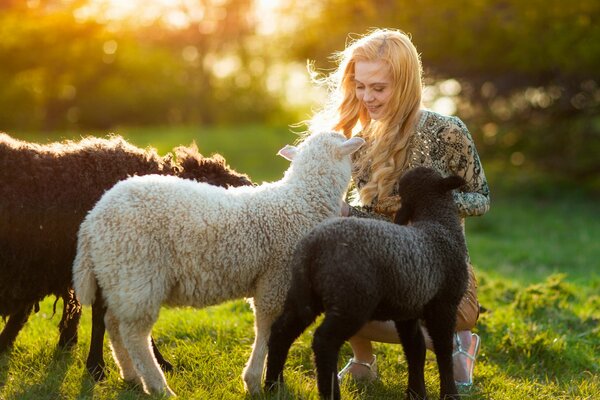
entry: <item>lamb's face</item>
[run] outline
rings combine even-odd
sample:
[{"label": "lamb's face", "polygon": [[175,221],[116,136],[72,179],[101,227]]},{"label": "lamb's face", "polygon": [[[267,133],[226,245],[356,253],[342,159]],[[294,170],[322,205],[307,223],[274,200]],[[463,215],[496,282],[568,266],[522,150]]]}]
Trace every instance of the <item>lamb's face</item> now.
[{"label": "lamb's face", "polygon": [[350,155],[364,144],[364,140],[360,138],[356,138],[346,139],[343,135],[336,132],[320,132],[309,135],[298,147],[292,146],[287,146],[278,153],[291,161],[294,168],[310,168],[312,173],[321,175],[330,174],[333,168],[340,168],[349,173],[351,165]]},{"label": "lamb's face", "polygon": [[401,178],[399,184],[399,194],[402,199],[403,205],[414,205],[425,202],[429,203],[446,197],[443,195],[465,184],[465,180],[457,176],[444,177],[434,169],[425,167],[417,167],[406,172]]},{"label": "lamb's face", "polygon": [[321,158],[340,160],[346,158],[364,144],[364,140],[360,138],[354,138],[348,139],[340,133],[334,132],[320,132],[309,135],[306,139],[298,148],[298,155],[302,154],[303,157],[316,159]]}]

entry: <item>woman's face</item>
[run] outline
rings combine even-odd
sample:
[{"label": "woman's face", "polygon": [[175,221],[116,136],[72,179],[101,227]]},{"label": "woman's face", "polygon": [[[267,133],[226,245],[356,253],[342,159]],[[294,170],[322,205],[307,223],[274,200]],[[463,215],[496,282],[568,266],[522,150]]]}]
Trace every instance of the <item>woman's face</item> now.
[{"label": "woman's face", "polygon": [[367,109],[371,119],[376,120],[381,119],[386,113],[386,106],[391,98],[392,90],[392,77],[388,65],[380,60],[375,61],[357,61],[355,64],[355,87],[357,99],[363,103]]}]

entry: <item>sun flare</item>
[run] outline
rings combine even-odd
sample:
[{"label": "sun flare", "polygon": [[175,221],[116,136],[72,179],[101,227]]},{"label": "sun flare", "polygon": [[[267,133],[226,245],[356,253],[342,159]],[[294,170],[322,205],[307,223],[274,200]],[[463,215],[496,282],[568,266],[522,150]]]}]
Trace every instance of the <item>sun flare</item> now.
[{"label": "sun flare", "polygon": [[[214,0],[206,2],[200,2],[196,0],[93,0],[77,11],[77,16],[82,19],[93,19],[104,22],[132,25],[146,25],[158,21],[173,29],[183,29],[189,27],[192,23],[201,21],[216,16],[223,16],[224,6],[227,0]],[[253,13],[249,16],[257,21],[257,32],[261,34],[272,34],[277,28],[277,12],[285,1],[269,0],[255,0],[252,7]]]},{"label": "sun flare", "polygon": [[194,21],[202,20],[205,15],[204,5],[200,2],[191,0],[130,0],[126,1],[118,0],[93,0],[87,5],[81,8],[78,12],[78,16],[84,19],[90,18],[105,22],[122,23],[133,25],[144,25],[158,21],[162,22],[172,28],[179,29],[188,27]]}]

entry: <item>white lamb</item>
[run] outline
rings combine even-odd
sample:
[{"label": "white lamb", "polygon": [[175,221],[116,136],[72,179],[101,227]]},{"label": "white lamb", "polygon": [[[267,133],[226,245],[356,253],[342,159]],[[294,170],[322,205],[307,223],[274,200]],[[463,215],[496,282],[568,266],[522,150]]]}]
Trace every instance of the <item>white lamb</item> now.
[{"label": "white lamb", "polygon": [[120,368],[123,379],[143,385],[144,391],[174,395],[154,357],[150,345],[151,330],[158,317],[161,304],[203,307],[242,297],[252,297],[255,317],[255,339],[250,358],[242,374],[246,389],[254,395],[260,391],[271,325],[282,310],[291,279],[290,260],[295,247],[302,237],[323,220],[340,214],[341,202],[351,176],[350,155],[365,142],[359,138],[347,139],[339,133],[327,132],[310,135],[299,147],[287,146],[278,153],[293,162],[280,181],[255,186],[226,189],[175,177],[153,176],[133,177],[119,183],[107,192],[89,213],[80,227],[77,253],[73,269],[75,290],[82,304],[91,304],[99,287],[107,305],[105,320],[115,359]]}]

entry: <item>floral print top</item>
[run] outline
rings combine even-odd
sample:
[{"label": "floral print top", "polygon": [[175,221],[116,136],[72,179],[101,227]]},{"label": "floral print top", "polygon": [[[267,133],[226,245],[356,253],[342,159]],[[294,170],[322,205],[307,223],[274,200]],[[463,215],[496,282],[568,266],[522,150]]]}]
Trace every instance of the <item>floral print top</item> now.
[{"label": "floral print top", "polygon": [[[455,174],[464,178],[467,183],[453,193],[454,199],[461,217],[482,215],[488,211],[490,203],[490,196],[488,184],[477,152],[472,138],[466,126],[459,118],[452,116],[445,116],[429,110],[422,110],[416,130],[407,144],[408,157],[405,170],[411,169],[419,166],[434,168],[444,176]],[[400,207],[400,198],[397,185],[392,191],[391,195],[381,201],[376,199],[369,205],[350,207],[350,216],[392,219],[395,213]],[[357,169],[353,173],[353,183],[359,189],[369,181],[370,171],[368,167],[362,175],[357,176]],[[354,154],[353,159],[366,150],[362,148]]]}]

